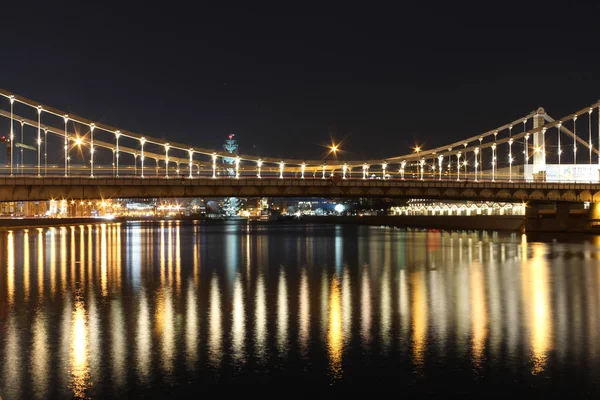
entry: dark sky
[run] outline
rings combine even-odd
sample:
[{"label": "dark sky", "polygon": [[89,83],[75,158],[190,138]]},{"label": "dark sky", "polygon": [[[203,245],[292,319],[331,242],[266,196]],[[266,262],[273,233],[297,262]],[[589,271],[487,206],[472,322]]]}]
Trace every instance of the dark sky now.
[{"label": "dark sky", "polygon": [[506,2],[481,2],[459,7],[456,3],[400,2],[387,9],[370,2],[344,3],[336,7],[312,6],[302,2],[281,2],[279,7],[258,8],[251,2],[243,8],[205,7],[200,1],[189,7],[159,1],[160,7],[125,1],[115,8],[99,2],[81,2],[63,6],[50,1],[43,5],[22,1],[20,6],[3,4],[1,19],[0,87],[72,113],[145,134],[205,147],[220,147],[227,134],[235,132],[244,153],[278,157],[318,158],[330,137],[345,139],[346,158],[377,158],[404,154],[416,141],[430,147],[488,130],[543,106],[555,119],[600,99],[600,7],[582,2],[539,2],[534,6],[516,5],[510,9]]}]

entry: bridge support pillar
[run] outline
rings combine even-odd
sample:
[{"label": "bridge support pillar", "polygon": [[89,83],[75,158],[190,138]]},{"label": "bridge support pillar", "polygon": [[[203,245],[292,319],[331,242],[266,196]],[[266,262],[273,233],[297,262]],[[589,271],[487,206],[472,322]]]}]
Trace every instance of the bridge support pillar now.
[{"label": "bridge support pillar", "polygon": [[590,205],[589,222],[589,227],[599,227],[600,225],[600,203],[591,203]]},{"label": "bridge support pillar", "polygon": [[[544,135],[541,130],[534,133],[533,136],[533,144],[534,148],[533,157],[533,173],[535,174],[541,171],[546,171],[546,160],[544,140]],[[533,128],[536,129],[541,128],[545,123],[544,116],[545,118],[545,112],[544,108],[540,107],[536,112],[533,118]]]},{"label": "bridge support pillar", "polygon": [[527,204],[525,211],[525,217],[523,221],[523,225],[522,230],[524,232],[528,232],[535,231],[539,230],[540,223],[539,218],[540,218],[539,211],[539,207],[535,205],[531,205]]}]

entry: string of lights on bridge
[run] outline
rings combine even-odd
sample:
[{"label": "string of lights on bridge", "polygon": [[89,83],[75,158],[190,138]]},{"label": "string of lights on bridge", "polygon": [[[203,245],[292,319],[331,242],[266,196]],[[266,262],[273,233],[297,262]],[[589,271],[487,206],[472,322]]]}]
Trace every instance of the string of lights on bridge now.
[{"label": "string of lights on bridge", "polygon": [[[9,139],[10,151],[10,164],[8,168],[11,177],[15,177],[19,167],[15,162],[15,124],[21,127],[20,135],[21,175],[26,168],[38,177],[48,176],[48,133],[63,139],[64,177],[82,177],[78,170],[73,171],[70,154],[73,148],[87,146],[89,167],[80,168],[93,179],[100,170],[105,175],[107,170],[115,177],[124,175],[146,178],[150,169],[146,159],[155,160],[156,177],[159,173],[159,162],[164,162],[164,178],[181,175],[180,165],[187,167],[186,178],[193,179],[201,176],[203,166],[208,166],[208,176],[214,179],[221,177],[219,171],[232,168],[234,178],[269,177],[306,179],[310,177],[324,179],[337,176],[341,179],[417,179],[421,180],[450,178],[478,180],[523,179],[523,174],[513,174],[513,167],[525,166],[524,171],[531,165],[533,173],[546,172],[546,156],[555,156],[559,169],[565,159],[565,153],[571,149],[573,164],[577,165],[578,145],[588,149],[588,163],[592,166],[594,154],[598,155],[598,164],[600,168],[600,101],[557,120],[552,119],[541,108],[509,123],[483,133],[429,150],[417,145],[411,153],[382,160],[351,160],[329,164],[319,160],[280,159],[245,155],[233,155],[227,152],[175,143],[96,122],[36,102],[0,89],[0,95],[9,101],[10,111],[0,110],[0,116],[10,119]],[[24,143],[24,126],[36,127],[37,166],[24,167],[23,148],[35,148]],[[98,148],[112,150],[113,162],[109,168],[96,164]],[[15,104],[20,104],[37,111],[37,120],[25,118],[15,113]],[[598,115],[598,145],[594,147],[592,137],[592,115],[595,109]],[[587,113],[587,140],[577,135],[578,123]],[[89,133],[81,136],[69,130],[69,123],[89,127]],[[64,126],[56,127],[41,121],[49,116],[61,118]],[[552,128],[556,130],[556,144],[546,142]],[[122,154],[133,155],[133,164],[123,163]],[[499,174],[500,162],[508,166],[508,174]],[[131,140],[139,145],[132,147],[123,145],[123,139]],[[98,139],[99,132],[113,136],[107,141]],[[561,144],[562,134],[572,140],[572,144]],[[329,150],[336,155],[340,149],[335,143]],[[505,160],[500,158],[500,146],[506,149]],[[149,151],[149,145],[158,146],[162,151]],[[518,157],[517,145],[522,146],[522,158]],[[533,121],[533,128],[527,129],[528,121]],[[222,161],[233,158],[232,165]],[[547,151],[549,147],[556,147],[552,153]],[[522,126],[518,134],[512,131]],[[172,163],[178,167],[173,172]]]}]

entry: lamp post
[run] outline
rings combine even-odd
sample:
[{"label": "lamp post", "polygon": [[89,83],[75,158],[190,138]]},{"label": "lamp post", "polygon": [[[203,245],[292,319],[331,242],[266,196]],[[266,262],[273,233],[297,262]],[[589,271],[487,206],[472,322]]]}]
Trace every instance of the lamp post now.
[{"label": "lamp post", "polygon": [[121,134],[121,133],[118,129],[115,133],[116,143],[116,152],[115,156],[116,160],[116,177],[119,177],[119,138]]},{"label": "lamp post", "polygon": [[37,108],[38,112],[38,135],[37,139],[38,151],[38,177],[41,177],[41,119],[42,107],[40,104]]},{"label": "lamp post", "polygon": [[495,153],[496,147],[496,143],[495,143],[493,144],[492,145],[492,182],[495,182],[495,171],[496,157]]},{"label": "lamp post", "polygon": [[189,179],[193,179],[193,155],[194,151],[192,147],[188,150],[189,156]]},{"label": "lamp post", "polygon": [[306,164],[303,162],[301,166],[301,179],[304,179],[305,178],[304,174],[305,175]]},{"label": "lamp post", "polygon": [[263,161],[260,158],[257,162],[258,171],[257,174],[257,178],[261,179],[261,169]]},{"label": "lamp post", "polygon": [[94,134],[95,125],[93,122],[90,126],[91,133],[90,152],[90,178],[94,177],[93,173],[94,161],[94,138],[93,134]]},{"label": "lamp post", "polygon": [[65,165],[64,176],[68,178],[68,156],[69,158],[68,151],[68,130],[67,132],[69,116],[65,114],[64,117],[64,153]]},{"label": "lamp post", "polygon": [[14,122],[13,117],[14,119],[14,103],[15,99],[14,95],[11,95],[9,99],[10,99],[10,144],[10,176],[13,177],[13,153],[14,145],[13,147],[14,135],[14,128],[13,126]]},{"label": "lamp post", "polygon": [[509,182],[513,183],[512,182],[512,162],[513,164],[512,149],[513,140],[512,137],[509,141]]},{"label": "lamp post", "polygon": [[405,179],[404,175],[405,171],[406,162],[404,159],[402,162],[401,160],[401,165],[400,169],[401,179],[403,180]]},{"label": "lamp post", "polygon": [[478,179],[478,172],[479,160],[478,162],[479,147],[478,147],[474,149],[475,159],[474,165],[475,171],[475,180],[477,183]]},{"label": "lamp post", "polygon": [[[169,162],[169,158],[168,154],[170,146],[169,142],[164,145],[165,151],[165,178],[169,178],[168,172]],[[216,161],[216,158],[213,160]]]},{"label": "lamp post", "polygon": [[280,173],[279,179],[283,179],[284,175],[283,177],[284,167],[284,163],[282,160],[280,163],[280,169],[279,167]]},{"label": "lamp post", "polygon": [[140,139],[141,147],[141,159],[140,157],[141,163],[141,178],[144,178],[144,158],[145,160],[144,151],[144,145],[146,141],[145,137],[143,137]]},{"label": "lamp post", "polygon": [[387,166],[387,162],[384,162],[382,165],[382,179],[385,180],[386,178],[386,172]]},{"label": "lamp post", "polygon": [[347,163],[344,163],[343,166],[343,172],[342,179],[346,180],[344,179],[346,179],[347,166],[348,168]]},{"label": "lamp post", "polygon": [[216,165],[217,155],[218,154],[214,153],[212,155],[212,172],[213,170],[212,178],[215,179],[216,179]]},{"label": "lamp post", "polygon": [[456,154],[457,160],[457,181],[460,181],[460,172],[461,166],[460,161],[461,155],[462,155],[460,151]]}]

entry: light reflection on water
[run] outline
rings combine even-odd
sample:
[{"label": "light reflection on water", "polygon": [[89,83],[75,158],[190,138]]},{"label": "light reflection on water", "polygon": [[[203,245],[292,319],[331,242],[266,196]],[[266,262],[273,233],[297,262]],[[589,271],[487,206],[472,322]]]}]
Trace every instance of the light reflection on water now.
[{"label": "light reflection on water", "polygon": [[404,379],[425,385],[438,382],[441,376],[467,383],[486,377],[497,382],[535,387],[577,381],[582,390],[594,390],[600,371],[600,242],[596,237],[580,244],[529,243],[526,236],[480,232],[409,231],[351,226],[256,225],[216,225],[169,221],[156,224],[101,224],[0,232],[0,394],[2,398],[105,397],[141,394],[152,397],[154,387],[173,387],[190,382],[271,381],[290,376],[333,385],[376,376],[377,381]]}]

